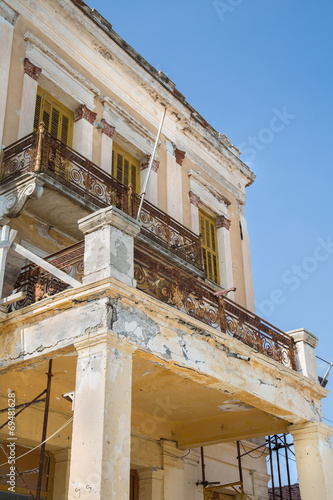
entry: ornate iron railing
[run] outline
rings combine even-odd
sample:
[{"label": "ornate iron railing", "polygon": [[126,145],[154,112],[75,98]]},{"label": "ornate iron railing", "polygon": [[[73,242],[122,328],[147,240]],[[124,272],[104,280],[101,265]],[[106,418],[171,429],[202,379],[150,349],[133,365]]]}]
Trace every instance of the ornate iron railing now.
[{"label": "ornate iron railing", "polygon": [[[249,346],[259,352],[291,368],[296,369],[294,346],[293,339],[280,330],[229,299],[214,296],[213,290],[202,281],[196,279],[154,255],[146,248],[136,245],[134,259],[134,271],[137,282],[137,288],[221,332],[225,333]],[[25,300],[11,307],[20,308],[66,289],[68,286],[37,266],[31,265],[24,268],[16,284],[16,291],[25,291],[27,295]],[[83,273],[83,260],[84,248],[81,242],[47,258],[53,265],[74,276],[79,280]]]},{"label": "ornate iron railing", "polygon": [[[63,185],[93,202],[96,206],[101,208],[113,205],[135,218],[137,214],[140,201],[139,195],[133,192],[131,186],[126,186],[113,177],[102,170],[93,163],[45,131],[41,124],[38,132],[33,133],[5,149],[1,169],[1,182],[8,181],[26,172],[45,173]],[[201,269],[203,268],[203,262],[200,238],[171,217],[148,202],[144,201],[140,217],[142,225],[142,233],[190,263]]]}]

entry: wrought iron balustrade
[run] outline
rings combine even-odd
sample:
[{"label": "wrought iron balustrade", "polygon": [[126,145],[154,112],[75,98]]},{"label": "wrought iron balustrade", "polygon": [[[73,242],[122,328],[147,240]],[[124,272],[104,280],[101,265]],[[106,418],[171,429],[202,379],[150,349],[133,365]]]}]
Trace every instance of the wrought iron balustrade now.
[{"label": "wrought iron balustrade", "polygon": [[[4,151],[1,169],[1,183],[8,181],[26,172],[44,173],[91,201],[98,207],[103,208],[112,204],[134,218],[137,214],[140,201],[139,195],[133,192],[131,186],[126,186],[113,177],[102,170],[92,162],[49,134],[40,126],[39,131],[28,136],[8,147]],[[198,268],[203,269],[202,249],[200,238],[195,234],[168,215],[147,201],[144,201],[140,217],[142,225],[142,233]]]},{"label": "wrought iron balustrade", "polygon": [[[172,306],[207,325],[240,341],[259,352],[292,369],[296,369],[296,365],[293,339],[280,330],[234,302],[224,297],[217,298],[210,287],[154,255],[144,247],[136,245],[134,255],[134,271],[138,289]],[[27,294],[26,300],[11,307],[22,307],[66,289],[68,286],[37,266],[31,265],[23,269],[16,285],[17,291],[25,290]],[[81,242],[53,255],[48,258],[49,262],[66,272],[71,273],[78,279],[83,276],[83,262],[84,246]]]}]

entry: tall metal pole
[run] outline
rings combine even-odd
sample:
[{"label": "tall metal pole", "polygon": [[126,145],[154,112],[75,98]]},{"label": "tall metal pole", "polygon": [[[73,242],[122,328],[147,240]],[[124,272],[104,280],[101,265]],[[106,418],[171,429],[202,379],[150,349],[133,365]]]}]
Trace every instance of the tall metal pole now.
[{"label": "tall metal pole", "polygon": [[47,430],[48,416],[50,400],[51,383],[52,375],[52,358],[49,362],[49,366],[47,376],[47,384],[45,405],[44,418],[42,436],[42,442],[40,455],[39,468],[38,480],[35,500],[40,500],[42,481],[44,461],[45,449],[45,443]]},{"label": "tall metal pole", "polygon": [[279,436],[275,435],[275,446],[277,461],[278,472],[279,484],[280,496],[282,500],[282,491],[281,474],[280,468],[279,453],[278,437]]},{"label": "tall metal pole", "polygon": [[137,216],[136,220],[139,221],[140,216],[143,203],[146,192],[147,187],[153,164],[155,157],[158,144],[166,113],[166,109],[165,107],[163,114],[158,132],[155,143],[153,152],[151,156],[149,165],[146,178],[145,181],[141,194],[141,198]]},{"label": "tall metal pole", "polygon": [[275,491],[274,478],[273,459],[272,449],[271,442],[271,436],[268,436],[269,452],[270,458],[270,462],[271,476],[272,484],[273,500],[275,500]]},{"label": "tall metal pole", "polygon": [[289,465],[288,450],[288,446],[286,438],[286,434],[284,434],[284,443],[285,449],[286,465],[288,482],[289,498],[291,500],[292,500],[292,495],[290,477]]},{"label": "tall metal pole", "polygon": [[201,449],[201,457],[202,475],[202,482],[205,489],[206,482],[205,471],[204,453],[204,450],[202,446]]}]

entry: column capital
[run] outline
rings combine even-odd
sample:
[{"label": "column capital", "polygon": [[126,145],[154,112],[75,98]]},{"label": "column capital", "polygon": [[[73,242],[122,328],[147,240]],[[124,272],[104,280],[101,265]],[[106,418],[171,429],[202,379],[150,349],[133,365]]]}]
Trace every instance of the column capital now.
[{"label": "column capital", "polygon": [[119,209],[113,206],[111,206],[99,210],[78,221],[79,228],[85,235],[93,232],[104,226],[112,226],[129,235],[135,237],[140,232],[141,224],[128,215],[123,212]]},{"label": "column capital", "polygon": [[138,472],[139,480],[153,480],[151,479],[163,480],[164,476],[164,470],[151,467],[149,468],[144,469],[140,469],[136,472]]},{"label": "column capital", "polygon": [[306,343],[312,347],[312,348],[316,348],[318,344],[318,338],[304,328],[300,328],[302,329],[298,329],[287,332],[290,336],[294,339],[295,343],[301,342],[301,341]]},{"label": "column capital", "polygon": [[115,332],[111,331],[105,331],[107,332],[97,333],[94,335],[90,335],[78,338],[74,343],[74,346],[79,355],[83,356],[92,354],[94,352],[98,352],[101,348],[101,346],[107,346],[116,349],[121,352],[132,355],[138,347],[134,345],[123,339],[120,339]]},{"label": "column capital", "polygon": [[182,457],[186,454],[186,450],[179,449],[176,442],[163,439],[159,440],[163,451],[163,462],[164,468],[166,465],[180,469],[184,469],[184,463]]},{"label": "column capital", "polygon": [[184,158],[185,160],[186,152],[181,150],[177,148],[175,148],[174,154],[175,152],[176,163],[179,163],[177,164],[182,165]]},{"label": "column capital", "polygon": [[24,73],[26,74],[36,81],[38,81],[38,79],[42,71],[42,69],[33,64],[27,57],[24,60]]},{"label": "column capital", "polygon": [[89,109],[85,104],[82,104],[75,110],[74,115],[74,121],[76,122],[82,119],[84,119],[88,121],[92,126],[96,118],[97,114]]},{"label": "column capital", "polygon": [[231,224],[231,220],[230,220],[224,215],[219,215],[216,220],[216,225],[217,229],[224,228],[228,230],[230,230]]},{"label": "column capital", "polygon": [[115,127],[110,124],[103,118],[101,120],[102,125],[103,123],[102,133],[103,133],[108,137],[109,137],[111,140],[115,131]]},{"label": "column capital", "polygon": [[288,426],[288,431],[292,434],[294,441],[299,441],[312,439],[316,439],[320,438],[331,441],[331,438],[333,434],[333,428],[328,425],[321,422],[307,422],[303,424],[299,424]]},{"label": "column capital", "polygon": [[[151,157],[151,155],[146,155],[146,156],[141,162],[141,170],[145,170],[149,165]],[[161,162],[155,159],[154,159],[152,167],[152,170],[157,173],[160,163]]]},{"label": "column capital", "polygon": [[194,191],[190,190],[188,194],[189,194],[189,199],[191,204],[192,204],[196,207],[198,207],[200,202],[200,198]]}]

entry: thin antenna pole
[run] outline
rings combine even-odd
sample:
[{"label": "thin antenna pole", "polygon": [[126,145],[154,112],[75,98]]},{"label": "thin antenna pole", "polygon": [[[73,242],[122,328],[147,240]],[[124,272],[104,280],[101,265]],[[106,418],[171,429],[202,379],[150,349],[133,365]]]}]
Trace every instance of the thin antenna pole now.
[{"label": "thin antenna pole", "polygon": [[166,109],[165,107],[163,114],[158,132],[155,143],[154,149],[150,159],[150,161],[143,189],[140,195],[141,198],[137,216],[136,220],[138,221],[140,217],[142,207],[145,195],[146,195],[146,191],[153,164],[155,157],[158,144],[166,113]]}]

